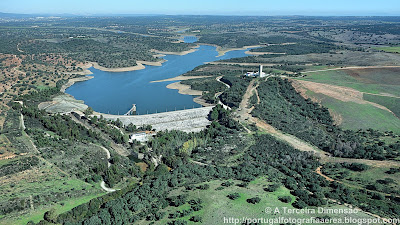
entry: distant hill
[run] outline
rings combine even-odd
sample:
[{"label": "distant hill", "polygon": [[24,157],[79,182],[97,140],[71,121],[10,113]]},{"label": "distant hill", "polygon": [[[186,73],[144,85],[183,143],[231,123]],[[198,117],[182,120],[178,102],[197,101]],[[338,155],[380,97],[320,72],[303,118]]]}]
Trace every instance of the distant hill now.
[{"label": "distant hill", "polygon": [[38,16],[39,15],[25,14],[20,14],[10,13],[6,13],[0,12],[0,18],[26,18]]},{"label": "distant hill", "polygon": [[10,13],[6,13],[0,12],[0,18],[8,18],[12,19],[25,18],[44,17],[83,17],[87,16],[94,17],[105,17],[103,16],[112,17],[132,17],[139,16],[137,17],[146,16],[159,16],[163,14],[92,14],[88,15],[68,14],[24,14]]}]

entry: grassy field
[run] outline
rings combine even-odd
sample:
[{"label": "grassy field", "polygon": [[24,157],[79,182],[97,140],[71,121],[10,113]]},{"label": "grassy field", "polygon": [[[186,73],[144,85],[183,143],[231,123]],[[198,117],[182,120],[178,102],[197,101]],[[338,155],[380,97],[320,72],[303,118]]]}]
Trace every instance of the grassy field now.
[{"label": "grassy field", "polygon": [[367,94],[364,94],[363,97],[364,100],[376,103],[386,107],[387,108],[393,112],[396,116],[400,118],[400,98],[396,98],[387,96],[379,96]]},{"label": "grassy field", "polygon": [[[178,219],[187,221],[190,224],[201,224],[190,221],[191,216],[199,215],[202,219],[202,224],[214,225],[224,224],[224,218],[238,218],[242,219],[243,217],[252,218],[276,218],[280,217],[303,218],[308,218],[317,216],[329,216],[324,214],[287,214],[283,213],[284,208],[291,209],[295,208],[289,203],[281,202],[278,198],[281,196],[290,196],[293,202],[296,198],[290,194],[289,190],[282,186],[274,192],[268,192],[263,189],[271,184],[266,177],[261,177],[252,182],[246,187],[240,187],[236,185],[242,182],[230,180],[236,184],[226,187],[221,190],[215,190],[225,181],[215,180],[207,183],[211,187],[207,190],[198,190],[187,191],[181,188],[171,193],[171,196],[186,194],[189,196],[187,200],[201,198],[203,201],[202,205],[205,206],[200,211],[194,212],[189,215]],[[178,207],[174,207],[170,206],[165,210],[166,214],[163,220],[156,222],[156,224],[165,224],[172,220],[168,218],[169,214],[179,210],[189,209],[190,205],[187,203]],[[246,199],[256,197],[262,198],[259,203],[255,204],[248,203]],[[232,201],[226,196],[233,193],[239,193],[240,197]],[[278,209],[280,213],[265,213],[267,206],[273,210]],[[363,213],[359,213],[352,216],[359,218],[369,218],[369,216]],[[326,208],[342,208],[345,206],[330,205]],[[330,214],[329,217],[335,218],[341,216]],[[139,224],[149,224],[149,221],[143,221]]]},{"label": "grassy field", "polygon": [[320,83],[332,84],[333,85],[348,87],[355,89],[362,92],[375,94],[386,93],[391,94],[396,96],[400,96],[400,82],[397,70],[393,69],[366,69],[362,70],[358,70],[352,71],[348,70],[344,70],[324,71],[312,73],[307,74],[307,76],[299,79]]},{"label": "grassy field", "polygon": [[310,71],[321,70],[328,69],[339,68],[338,66],[334,66],[322,65],[310,65],[312,66],[307,66],[307,67],[304,72],[306,71]]},{"label": "grassy field", "polygon": [[400,46],[393,46],[391,47],[379,47],[375,48],[375,49],[391,53],[400,53]]},{"label": "grassy field", "polygon": [[[375,94],[383,94],[400,97],[400,85],[399,68],[375,68],[373,69],[359,69],[337,70],[315,72],[306,74],[306,76],[298,79],[308,81],[352,88],[358,91],[362,92],[364,100],[376,103],[386,107],[398,116],[400,113],[399,104],[399,99],[390,97],[372,95]],[[310,97],[316,99],[324,106],[329,108],[338,120],[343,128],[357,130],[371,128],[384,131],[389,130],[400,133],[400,122],[399,118],[389,112],[367,104],[359,104],[355,102],[344,102],[325,95],[312,92],[309,89],[306,94]]]},{"label": "grassy field", "polygon": [[371,105],[367,104],[359,104],[355,102],[344,102],[328,96],[310,91],[307,91],[307,96],[318,99],[322,105],[328,108],[332,111],[334,115],[339,115],[340,126],[345,129],[349,129],[353,130],[373,128],[378,130],[385,131],[390,130],[397,133],[400,133],[400,120],[395,116],[386,110],[380,109]]}]

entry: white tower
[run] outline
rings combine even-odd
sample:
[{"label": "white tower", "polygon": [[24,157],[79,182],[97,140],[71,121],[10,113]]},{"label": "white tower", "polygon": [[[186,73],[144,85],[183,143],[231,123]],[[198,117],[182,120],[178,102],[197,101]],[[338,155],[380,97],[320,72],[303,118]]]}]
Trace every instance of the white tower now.
[{"label": "white tower", "polygon": [[263,69],[263,65],[260,65],[259,68],[259,72],[258,73],[259,77],[264,77],[267,75],[262,71]]}]

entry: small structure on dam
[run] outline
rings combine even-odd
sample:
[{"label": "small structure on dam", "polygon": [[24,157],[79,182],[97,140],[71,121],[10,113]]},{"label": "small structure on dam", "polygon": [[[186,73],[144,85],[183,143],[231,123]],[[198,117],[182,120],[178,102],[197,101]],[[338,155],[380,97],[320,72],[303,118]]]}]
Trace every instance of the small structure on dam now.
[{"label": "small structure on dam", "polygon": [[114,121],[118,119],[126,126],[131,123],[138,127],[146,125],[151,125],[156,131],[173,130],[180,130],[186,132],[197,132],[202,130],[206,128],[212,122],[208,120],[208,116],[213,107],[212,105],[208,107],[203,107],[199,108],[167,112],[153,114],[143,115],[120,115],[100,114],[106,119]]},{"label": "small structure on dam", "polygon": [[132,108],[126,113],[123,115],[136,115],[136,104],[133,104]]}]

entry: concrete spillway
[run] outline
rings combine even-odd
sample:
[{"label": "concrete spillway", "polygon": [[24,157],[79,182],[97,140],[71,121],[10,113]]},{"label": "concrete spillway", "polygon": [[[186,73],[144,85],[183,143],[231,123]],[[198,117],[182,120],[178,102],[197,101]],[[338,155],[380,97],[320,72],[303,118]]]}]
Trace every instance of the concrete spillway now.
[{"label": "concrete spillway", "polygon": [[214,106],[209,106],[211,107],[206,107],[191,109],[168,112],[159,113],[146,115],[116,115],[102,114],[105,119],[114,120],[119,119],[124,125],[128,125],[131,123],[137,126],[150,125],[158,131],[167,130],[180,130],[186,132],[197,132],[204,129],[208,125],[211,123],[208,119],[208,116],[213,107]]}]

